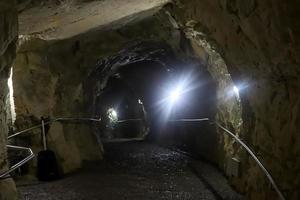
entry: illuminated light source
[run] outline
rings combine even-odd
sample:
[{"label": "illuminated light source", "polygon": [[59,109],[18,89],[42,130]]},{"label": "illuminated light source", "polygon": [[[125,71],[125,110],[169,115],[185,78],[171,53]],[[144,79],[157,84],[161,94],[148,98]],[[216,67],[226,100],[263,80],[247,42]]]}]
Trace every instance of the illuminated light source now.
[{"label": "illuminated light source", "polygon": [[138,98],[138,103],[142,105],[144,103],[139,99]]},{"label": "illuminated light source", "polygon": [[162,94],[161,95],[162,97],[156,104],[158,108],[161,112],[163,120],[167,120],[171,115],[173,115],[189,104],[189,100],[190,92],[199,87],[201,85],[200,84],[197,80],[197,76],[194,76],[194,75],[193,71],[192,71],[181,74],[177,74],[177,78],[173,80],[169,80],[161,90]]},{"label": "illuminated light source", "polygon": [[230,93],[230,96],[235,96],[236,97],[238,101],[240,101],[240,97],[239,93],[240,93],[241,86],[237,87],[239,86],[233,86]]},{"label": "illuminated light source", "polygon": [[113,108],[109,108],[107,112],[108,117],[110,121],[110,123],[114,124],[115,123],[118,121],[118,116],[117,111]]},{"label": "illuminated light source", "polygon": [[178,86],[175,90],[171,91],[170,95],[169,96],[170,101],[173,103],[179,100],[182,92],[181,87]]},{"label": "illuminated light source", "polygon": [[111,114],[112,114],[112,117],[117,118],[117,113],[114,109]]},{"label": "illuminated light source", "polygon": [[193,89],[188,85],[190,85],[189,82],[190,80],[188,76],[181,79],[180,80],[174,87],[174,84],[169,85],[169,87],[166,87],[166,91],[164,92],[165,96],[165,97],[159,102],[164,104],[163,107],[166,107],[167,104],[169,106],[167,106],[170,110],[175,104],[179,104],[177,105],[178,107],[180,102],[181,106],[184,102],[182,97],[184,93],[186,97],[186,93]]},{"label": "illuminated light source", "polygon": [[235,87],[234,85],[233,90],[236,95],[239,95],[239,88],[236,86]]},{"label": "illuminated light source", "polygon": [[15,105],[14,98],[13,83],[12,77],[13,75],[13,68],[11,68],[9,80],[8,78],[9,97],[11,110],[9,111],[11,111],[12,123],[14,123],[16,119]]}]

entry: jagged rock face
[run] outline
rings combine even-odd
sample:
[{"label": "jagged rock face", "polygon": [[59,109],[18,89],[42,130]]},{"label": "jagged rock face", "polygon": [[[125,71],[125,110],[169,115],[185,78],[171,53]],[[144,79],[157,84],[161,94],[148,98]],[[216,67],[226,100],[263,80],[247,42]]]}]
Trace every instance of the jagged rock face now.
[{"label": "jagged rock face", "polygon": [[[82,91],[81,78],[91,69],[87,66],[94,66],[96,58],[109,56],[119,51],[127,43],[137,39],[160,39],[169,43],[174,47],[178,48],[178,41],[180,34],[179,30],[174,31],[178,25],[189,38],[192,45],[193,54],[205,61],[207,52],[196,51],[200,39],[208,42],[223,58],[236,85],[243,85],[243,89],[240,94],[243,113],[243,126],[239,135],[247,142],[267,167],[289,199],[299,199],[300,176],[299,141],[298,131],[300,122],[300,99],[298,95],[300,91],[299,44],[299,3],[295,1],[284,2],[277,0],[267,0],[263,1],[251,0],[247,2],[226,0],[181,0],[176,2],[175,6],[168,11],[174,16],[172,26],[165,16],[158,16],[159,20],[147,20],[137,25],[132,25],[136,22],[157,12],[162,5],[156,6],[145,14],[130,12],[130,17],[117,16],[115,23],[110,24],[110,20],[84,28],[84,30],[74,28],[70,32],[64,31],[58,22],[62,17],[61,13],[45,16],[48,21],[43,28],[38,25],[42,20],[32,25],[33,29],[25,30],[29,19],[25,15],[31,15],[30,10],[26,11],[20,16],[24,34],[32,34],[45,39],[66,38],[93,29],[99,26],[107,31],[95,31],[86,38],[79,36],[55,43],[48,43],[41,45],[32,43],[24,44],[25,50],[29,45],[30,49],[26,53],[20,52],[19,59],[26,60],[19,62],[28,65],[27,71],[24,80],[21,65],[19,65],[19,77],[15,81],[23,79],[24,83],[34,78],[34,83],[29,83],[28,87],[34,86],[37,92],[45,96],[34,99],[16,99],[17,109],[19,108],[19,116],[30,115],[32,109],[37,119],[42,114],[56,114],[75,113],[82,108]],[[269,189],[266,179],[257,166],[251,159],[242,159],[241,177],[233,178],[232,182],[242,191],[247,192],[250,199],[270,199],[276,198],[275,192]],[[226,116],[235,121],[228,109],[233,106],[219,103],[225,107],[219,107],[218,113],[221,121],[228,125],[233,121],[226,123]],[[232,149],[234,155],[239,149],[236,144],[225,143],[225,147],[220,148],[226,152],[225,158]],[[49,61],[50,68],[40,63],[36,69],[35,64],[41,60]],[[213,61],[209,69],[213,76],[219,73],[214,67]],[[81,20],[73,22],[81,25]],[[47,87],[42,90],[39,84]],[[219,89],[224,88],[221,81]],[[27,97],[20,91],[22,98]],[[27,96],[33,93],[29,90]],[[55,127],[60,130],[65,128]],[[62,147],[61,152],[66,152]],[[109,29],[110,25],[114,30]]]},{"label": "jagged rock face", "polygon": [[92,0],[87,1],[83,0],[74,0],[40,1],[29,0],[20,2],[19,7],[24,11],[19,14],[20,34],[25,35],[34,35],[43,39],[49,40],[66,39],[83,33],[87,33],[88,31],[106,28],[107,29],[118,28],[123,26],[127,23],[137,21],[146,16],[150,16],[156,13],[165,3],[169,2],[169,0],[96,0],[98,1]]},{"label": "jagged rock face", "polygon": [[[289,199],[299,199],[300,175],[300,161],[299,156],[300,150],[299,146],[300,142],[299,131],[300,118],[299,97],[300,87],[299,49],[299,41],[300,25],[298,20],[299,16],[299,1],[258,1],[252,0],[247,2],[241,1],[219,0],[204,0],[198,1],[182,0],[175,10],[176,17],[186,31],[194,31],[195,35],[203,37],[212,43],[224,58],[235,83],[245,84],[247,86],[241,94],[243,108],[244,128],[244,138],[258,155]],[[268,187],[265,179],[256,164],[250,159],[242,173],[242,177],[233,181],[237,187],[247,192],[250,199],[270,199],[276,196]]]},{"label": "jagged rock face", "polygon": [[[14,91],[16,111],[17,116],[16,123],[17,128],[21,130],[38,123],[41,116],[62,117],[89,117],[94,116],[95,111],[90,109],[90,105],[93,103],[87,94],[87,90],[93,90],[89,87],[85,88],[83,83],[89,79],[88,75],[96,66],[97,60],[116,53],[122,49],[127,44],[136,40],[163,40],[173,44],[174,40],[178,43],[177,39],[169,36],[175,32],[172,32],[172,25],[168,23],[168,16],[163,13],[159,13],[149,18],[142,18],[135,23],[129,23],[128,25],[115,30],[105,30],[94,31],[61,41],[49,41],[38,39],[34,37],[21,37],[20,43],[14,68]],[[54,124],[51,128],[48,136],[49,148],[55,151],[62,169],[65,174],[79,168],[83,160],[90,160],[101,159],[102,155],[101,145],[97,145],[97,139],[91,134],[94,132],[93,126],[65,124]],[[41,150],[40,130],[23,136],[25,137],[20,140],[32,146],[35,152]],[[162,19],[167,22],[163,25],[158,22]],[[96,93],[94,93],[92,98],[96,98]],[[146,28],[151,26],[151,30]]]},{"label": "jagged rock face", "polygon": [[[48,41],[24,36],[21,40],[14,69],[14,91],[17,117],[16,124],[20,130],[39,122],[40,116],[75,116],[79,117],[92,116],[96,113],[92,106],[98,96],[98,89],[105,87],[107,79],[117,72],[119,67],[139,62],[146,61],[154,61],[162,64],[166,71],[176,67],[178,71],[189,65],[174,58],[180,55],[182,43],[183,35],[175,27],[164,9],[154,15],[141,17],[135,23],[131,22],[117,29],[93,31],[69,39],[58,41]],[[70,172],[80,167],[83,158],[88,158],[92,156],[85,157],[80,155],[91,155],[96,152],[94,140],[86,139],[77,135],[85,135],[93,130],[73,132],[80,126],[62,125],[57,124],[51,127],[49,135],[49,147],[56,152],[64,172]],[[208,149],[213,149],[217,144],[213,145],[202,138],[190,126],[189,142],[195,143],[195,147],[201,153]],[[37,130],[37,134],[25,136],[22,141],[29,141],[35,151],[41,150],[39,130]],[[165,45],[157,46],[157,44],[167,44],[173,48],[165,50]],[[146,75],[141,72],[136,76],[141,79]],[[215,156],[208,154],[207,158],[216,160]],[[137,41],[147,41],[138,45],[133,45]],[[212,138],[210,132],[206,132],[207,138]],[[136,85],[136,79],[132,79],[130,83]],[[169,56],[174,49],[177,55]],[[132,45],[131,50],[123,47]],[[192,138],[197,135],[197,142]],[[104,61],[97,63],[98,59]],[[184,56],[186,60],[189,56]],[[198,74],[199,69],[195,69]]]},{"label": "jagged rock face", "polygon": [[[203,83],[211,79],[204,66],[196,64],[189,53],[191,48],[189,42],[178,28],[177,24],[166,10],[159,10],[160,6],[149,9],[147,5],[143,12],[136,14],[131,13],[130,16],[107,25],[103,28],[100,20],[100,30],[80,34],[74,37],[59,41],[50,41],[38,39],[36,37],[47,39],[47,32],[27,37],[22,37],[14,70],[15,99],[17,116],[16,124],[20,130],[39,122],[40,116],[91,116],[95,113],[93,106],[97,98],[102,99],[98,95],[99,91],[106,86],[107,79],[116,73],[120,67],[131,64],[144,61],[151,61],[160,62],[168,70],[175,68],[179,71],[185,69],[189,65],[195,65],[195,74],[203,74]],[[96,145],[87,139],[83,144],[83,137],[78,137],[81,133],[73,133],[76,127],[57,124],[50,128],[49,138],[50,148],[56,152],[64,172],[69,172],[80,167],[82,158],[89,158],[79,154],[88,155],[98,150],[91,148]],[[209,128],[189,125],[184,134],[178,134],[180,139],[189,144],[193,150],[210,160],[217,162],[216,150],[218,145],[218,138],[214,131],[203,131]],[[215,102],[210,102],[203,106],[208,97],[214,96],[215,87],[204,87],[210,94],[203,99],[200,94],[190,101],[199,101],[197,109],[204,110],[215,107]],[[37,134],[23,139],[29,141],[36,151],[41,149],[39,130],[37,130]],[[166,51],[164,46],[156,47],[156,42],[169,45],[179,55],[168,57],[170,50]],[[227,116],[231,109],[231,105],[219,109],[220,113]],[[224,151],[232,147],[228,141],[229,147],[220,147],[219,155],[225,157]],[[179,62],[175,57],[180,55],[188,62]],[[137,45],[132,45],[137,41],[148,41]],[[219,67],[226,72],[226,67],[223,63]],[[219,92],[228,84],[225,80]],[[141,72],[136,76],[140,78],[146,73]],[[230,124],[233,120],[229,118],[225,123]],[[136,85],[136,79],[131,80],[131,84]],[[203,134],[199,135],[197,131],[201,129]],[[24,13],[19,17],[24,21]],[[132,49],[124,48],[130,44]],[[235,101],[228,101],[228,103],[235,104]],[[225,121],[224,116],[219,120]],[[103,61],[97,63],[98,58]],[[206,113],[213,113],[216,111],[210,111]],[[222,77],[217,80],[222,81]],[[82,130],[82,135],[86,134]],[[209,66],[213,67],[214,63]]]},{"label": "jagged rock face", "polygon": [[[40,123],[40,117],[89,117],[82,106],[83,94],[81,82],[82,82],[82,72],[76,62],[78,60],[67,54],[64,58],[57,56],[55,47],[52,48],[46,41],[35,39],[28,41],[20,39],[21,44],[17,56],[14,67],[14,89],[16,110],[17,116],[15,124],[18,130],[22,130]],[[50,125],[48,137],[48,147],[56,153],[61,169],[63,173],[68,173],[80,168],[83,160],[96,160],[102,158],[102,149],[97,143],[96,137],[92,134],[93,126],[90,124],[54,123]],[[19,137],[19,142],[26,141],[27,145],[31,146],[34,152],[38,152],[42,149],[40,129],[38,129]],[[36,159],[31,164],[31,174],[35,174]],[[70,64],[71,67],[66,67],[66,62]],[[59,47],[63,48],[63,45]]]},{"label": "jagged rock face", "polygon": [[[205,38],[197,37],[194,36],[194,31],[190,30],[191,31],[186,31],[186,35],[190,43],[193,50],[193,56],[197,58],[208,70],[217,86],[216,91],[216,100],[217,113],[212,119],[221,124],[234,133],[240,137],[244,137],[243,133],[241,133],[242,123],[243,125],[242,116],[242,111],[239,93],[239,89],[235,86],[229,73],[225,62],[222,58],[219,53],[214,50],[213,48]],[[218,156],[215,162],[218,163],[220,168],[223,169],[228,176],[232,176],[235,172],[232,171],[230,165],[232,158],[242,161],[245,159],[241,146],[237,145],[235,141],[230,137],[228,135],[224,134],[222,130],[216,129],[217,134],[219,138],[219,144],[217,148],[217,154]]]},{"label": "jagged rock face", "polygon": [[[113,131],[104,129],[108,124],[104,124],[99,133],[105,137],[112,137],[112,131],[117,137],[132,136],[143,138],[148,134],[147,122],[149,115],[146,120],[146,113],[152,113],[151,107],[153,99],[152,95],[157,89],[154,85],[154,78],[159,85],[162,81],[158,81],[158,76],[165,77],[165,83],[169,74],[173,73],[175,68],[179,68],[179,63],[172,50],[167,44],[151,40],[152,41],[144,41],[134,42],[128,45],[116,54],[100,60],[96,63],[93,70],[89,75],[84,85],[88,89],[87,94],[90,98],[90,106],[96,115],[101,117],[105,122],[105,114],[109,108],[115,108],[120,114],[120,119],[130,119],[139,118],[144,120],[139,122],[135,121],[124,123],[116,124],[116,130]],[[128,131],[128,127],[136,127],[135,130]],[[117,130],[120,133],[116,134]]]},{"label": "jagged rock face", "polygon": [[[0,173],[4,171],[8,168],[7,156],[7,152],[6,145],[7,141],[6,139],[8,131],[8,119],[9,107],[7,103],[8,101],[8,87],[7,82],[9,75],[11,66],[15,56],[15,44],[17,36],[17,14],[15,10],[15,4],[11,1],[1,1],[0,4]],[[6,200],[17,199],[15,186],[12,179],[0,179],[0,199]]]}]

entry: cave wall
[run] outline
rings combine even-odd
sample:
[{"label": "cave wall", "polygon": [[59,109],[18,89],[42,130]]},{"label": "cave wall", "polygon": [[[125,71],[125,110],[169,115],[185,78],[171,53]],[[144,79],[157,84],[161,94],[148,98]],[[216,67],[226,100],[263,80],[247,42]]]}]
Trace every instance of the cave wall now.
[{"label": "cave wall", "polygon": [[[195,36],[200,36],[206,38],[222,56],[226,63],[235,83],[241,83],[247,86],[241,93],[243,112],[243,138],[251,147],[270,171],[276,181],[288,199],[299,199],[300,178],[299,171],[300,164],[299,153],[300,138],[298,134],[300,114],[299,104],[300,100],[299,95],[300,86],[299,75],[299,35],[300,31],[299,20],[299,1],[286,1],[272,0],[260,1],[252,0],[247,2],[241,1],[219,0],[206,0],[198,1],[182,0],[176,1],[177,5],[173,10],[175,17],[186,32],[193,31]],[[278,197],[269,186],[263,174],[253,160],[249,159],[245,164],[241,177],[232,181],[240,191],[247,192],[249,199],[274,199]]]},{"label": "cave wall", "polygon": [[[188,40],[168,11],[163,9],[151,16],[146,15],[143,19],[136,20],[111,29],[90,31],[65,40],[49,41],[40,39],[36,36],[21,36],[20,43],[14,73],[15,98],[17,117],[16,125],[21,129],[40,122],[39,121],[40,116],[69,116],[74,115],[79,117],[86,116],[92,116],[95,112],[91,108],[101,87],[84,84],[94,79],[100,79],[115,72],[118,65],[127,63],[130,55],[133,63],[137,59],[146,59],[140,55],[135,57],[133,56],[147,50],[147,42],[143,45],[146,49],[131,51],[125,48],[139,41],[152,41],[148,43],[163,42],[171,46],[182,59],[188,62],[179,64],[172,58],[169,64],[177,67],[184,71],[186,65],[195,65],[194,58],[190,59],[189,55],[191,48]],[[94,132],[93,128],[82,131],[74,132],[78,126],[56,124],[50,128],[49,140],[50,146],[57,153],[64,172],[69,172],[80,167],[82,159],[97,158],[88,154],[91,152],[97,152],[90,143],[90,139],[83,137],[88,132]],[[224,148],[223,140],[217,137],[214,130],[198,132],[200,126],[189,126],[183,134],[188,144],[201,155],[211,161],[218,162],[218,158],[222,157],[221,166],[226,158],[224,150],[229,152],[233,147],[230,141],[226,142],[229,146]],[[35,150],[41,150],[39,131],[38,129],[36,134],[23,139],[33,145]],[[210,56],[211,63],[201,63],[197,69],[197,74],[208,70],[203,66],[215,67],[214,57]],[[221,120],[232,124],[233,119],[226,120],[223,116],[231,112],[232,104],[219,110],[222,115]],[[96,68],[106,66],[113,68],[102,71]],[[193,102],[198,101],[200,107],[202,100],[193,98]],[[90,149],[84,150],[85,146],[89,145]],[[219,156],[216,155],[216,149],[219,149]],[[210,103],[211,106],[203,106],[206,108],[215,106]],[[211,79],[207,73],[206,79]],[[226,65],[221,68],[226,70]],[[220,140],[220,146],[216,142]],[[230,100],[231,104],[236,102]],[[220,93],[223,88],[219,88]],[[224,100],[219,99],[219,103]]]},{"label": "cave wall", "polygon": [[[9,99],[8,94],[9,92],[7,82],[10,73],[10,69],[13,61],[15,57],[16,46],[15,45],[17,37],[18,28],[17,17],[14,1],[0,1],[0,172],[4,172],[8,168],[7,155],[7,151],[6,147],[8,130],[8,121],[10,110],[8,105]],[[6,200],[17,199],[15,184],[11,178],[6,179],[0,179],[0,200]]]},{"label": "cave wall", "polygon": [[[243,137],[241,130],[243,122],[242,119],[242,110],[239,92],[234,90],[235,86],[238,90],[243,88],[234,84],[225,62],[219,53],[215,51],[208,41],[205,40],[205,38],[194,35],[194,30],[186,30],[185,34],[186,34],[188,41],[192,50],[191,56],[195,57],[202,65],[206,67],[216,85],[216,111],[215,116],[210,117],[240,137]],[[218,136],[218,146],[216,147],[217,155],[214,161],[218,164],[221,169],[230,177],[235,176],[240,172],[232,167],[233,158],[239,162],[245,158],[245,154],[243,152],[241,147],[229,136],[223,133],[218,127],[215,131]]]},{"label": "cave wall", "polygon": [[[15,104],[17,117],[15,123],[16,129],[21,130],[40,123],[40,117],[88,117],[88,113],[83,109],[81,104],[83,97],[81,81],[82,81],[82,71],[71,53],[71,55],[65,54],[64,58],[57,55],[57,49],[53,50],[51,45],[45,41],[35,38],[31,38],[21,37],[16,59],[13,70],[14,75],[13,79],[14,87]],[[52,123],[48,135],[48,147],[56,153],[62,173],[69,173],[81,167],[82,161],[87,160],[97,160],[102,158],[102,145],[97,143],[97,138],[93,133],[93,125],[88,123],[79,124],[77,123]],[[35,153],[42,150],[40,128],[26,134],[19,136],[17,142],[31,146]],[[34,160],[29,168],[31,174],[35,174],[36,160]]]},{"label": "cave wall", "polygon": [[[243,125],[241,132],[241,136],[251,147],[270,171],[281,188],[290,199],[299,199],[298,189],[300,184],[299,169],[299,138],[296,133],[299,126],[299,77],[299,38],[295,37],[299,34],[298,10],[299,6],[296,1],[261,1],[251,0],[246,3],[242,1],[218,0],[181,0],[176,2],[174,8],[167,6],[178,24],[170,23],[166,13],[155,15],[150,19],[137,22],[133,24],[125,24],[121,27],[91,32],[60,41],[48,41],[38,40],[37,44],[30,39],[27,43],[22,44],[24,53],[20,52],[17,59],[25,60],[14,70],[20,75],[15,78],[16,84],[19,79],[25,83],[34,80],[29,85],[42,95],[33,99],[31,91],[22,88],[29,84],[20,85],[19,96],[31,98],[16,100],[18,115],[33,116],[36,121],[40,117],[40,113],[52,115],[65,114],[89,115],[91,111],[80,113],[85,108],[84,89],[82,85],[83,78],[90,71],[99,57],[107,57],[121,50],[126,44],[135,40],[150,39],[167,41],[174,47],[179,47],[181,33],[173,27],[179,26],[191,41],[197,43],[200,38],[210,43],[215,50],[222,56],[236,85],[242,84],[246,87],[240,92],[243,111]],[[276,198],[276,194],[270,188],[265,178],[255,163],[250,159],[244,159],[242,165],[241,176],[231,180],[238,189],[248,193],[250,199],[261,199]],[[46,62],[48,67],[38,64],[36,69],[31,63],[40,62],[39,60]],[[23,71],[20,66],[28,64],[26,75],[22,78]],[[55,131],[53,137],[57,138],[61,137],[60,131]],[[57,125],[56,129],[65,130],[65,126]],[[70,141],[74,137],[70,135],[63,140]],[[225,151],[229,151],[234,146],[230,145]],[[37,56],[37,52],[41,50],[42,54]],[[79,162],[71,166],[79,166]],[[194,45],[193,50],[198,53]],[[68,152],[62,148],[61,152]]]},{"label": "cave wall", "polygon": [[[88,80],[88,76],[94,69],[98,60],[114,54],[132,42],[142,40],[167,41],[177,47],[178,38],[174,37],[173,27],[168,20],[168,16],[164,13],[158,13],[148,18],[143,18],[115,29],[110,29],[98,30],[85,33],[63,40],[53,40],[47,41],[34,36],[20,36],[20,40],[15,64],[13,70],[14,74],[13,78],[16,113],[17,116],[15,126],[20,130],[38,124],[41,116],[62,117],[89,117],[95,114],[90,105],[96,97],[96,93],[90,98],[86,91],[93,89],[83,85]],[[48,139],[50,149],[54,150],[57,155],[61,168],[64,173],[68,173],[80,168],[83,160],[90,160],[101,159],[103,151],[100,139],[93,135],[95,126],[75,124],[76,125],[55,123],[50,128]],[[40,129],[19,138],[18,142],[31,145],[36,152],[42,149],[40,135]],[[30,170],[34,175],[36,164],[36,160],[31,165]],[[160,20],[167,22],[160,24]]]}]

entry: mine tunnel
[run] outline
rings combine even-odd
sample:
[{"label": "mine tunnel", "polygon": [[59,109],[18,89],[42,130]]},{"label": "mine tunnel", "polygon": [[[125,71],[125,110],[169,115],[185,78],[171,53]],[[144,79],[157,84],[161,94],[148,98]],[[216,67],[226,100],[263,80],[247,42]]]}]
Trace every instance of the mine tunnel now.
[{"label": "mine tunnel", "polygon": [[70,199],[74,200],[171,199],[185,200],[194,199],[248,199],[252,200],[287,199],[300,200],[300,148],[299,134],[300,115],[299,42],[300,26],[298,21],[300,5],[297,1],[285,1],[177,0],[18,0],[14,1],[0,0],[0,200],[39,200]]}]

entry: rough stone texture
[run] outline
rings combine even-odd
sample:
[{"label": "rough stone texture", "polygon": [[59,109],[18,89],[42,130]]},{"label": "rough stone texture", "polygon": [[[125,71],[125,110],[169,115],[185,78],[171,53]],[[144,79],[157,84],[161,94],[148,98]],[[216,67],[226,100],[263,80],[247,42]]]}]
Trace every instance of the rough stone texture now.
[{"label": "rough stone texture", "polygon": [[[15,124],[18,129],[21,130],[40,123],[39,119],[43,116],[46,117],[84,117],[86,113],[79,106],[82,99],[81,80],[81,72],[78,68],[74,69],[61,67],[61,71],[57,71],[56,62],[59,66],[64,65],[64,60],[60,60],[60,58],[52,57],[47,42],[38,39],[30,41],[23,38],[21,42],[14,67],[14,81],[15,101],[17,117]],[[97,144],[97,139],[92,133],[92,127],[88,124],[79,125],[75,124],[65,124],[55,123],[50,126],[48,141],[49,149],[53,150],[57,155],[62,171],[67,173],[79,168],[82,160],[96,160],[102,158],[102,151]],[[34,131],[19,137],[19,142],[32,146],[35,152],[42,150],[40,129]],[[72,57],[65,57],[70,61]],[[35,161],[32,165],[35,166]]]},{"label": "rough stone texture", "polygon": [[[222,58],[219,53],[215,51],[211,45],[204,39],[198,35],[193,35],[196,33],[192,30],[186,31],[186,36],[190,39],[190,43],[193,50],[193,55],[199,59],[199,62],[202,62],[207,68],[213,79],[217,84],[217,113],[214,120],[215,120],[240,137],[244,137],[241,134],[242,123],[242,114],[240,98],[239,93],[234,92],[234,86],[235,86],[229,73],[225,62]],[[241,147],[232,138],[225,134],[219,129],[214,130],[218,133],[219,143],[217,148],[218,152],[217,160],[214,162],[218,163],[221,168],[226,171],[230,161],[233,158],[240,160],[243,155],[245,154],[241,154]]]},{"label": "rough stone texture", "polygon": [[[153,9],[147,9],[139,14],[134,20],[130,20],[126,17],[118,20],[110,25],[113,26],[103,28],[100,21],[100,30],[92,31],[61,41],[47,41],[34,38],[38,37],[52,39],[47,37],[47,32],[37,35],[23,36],[21,42],[14,71],[15,93],[16,98],[17,124],[20,128],[24,128],[38,122],[39,116],[46,115],[54,116],[72,114],[79,116],[94,113],[87,109],[89,104],[93,103],[97,91],[92,90],[93,85],[87,88],[93,95],[92,99],[86,99],[82,82],[91,70],[96,79],[105,75],[93,72],[97,60],[102,58],[109,64],[115,63],[107,73],[112,74],[118,65],[129,63],[128,54],[130,54],[133,60],[138,59],[144,59],[139,50],[135,58],[132,54],[135,54],[123,48],[129,44],[138,41],[148,40],[168,43],[175,51],[180,49],[181,53],[188,54],[188,41],[181,36],[185,36],[178,29],[178,25],[166,10],[160,10],[156,7]],[[66,129],[56,124],[50,131],[49,139],[50,145],[56,152],[62,164],[62,168],[66,172],[72,171],[80,166],[81,161],[80,157],[76,156],[83,152],[88,152],[81,143],[83,138],[77,140],[74,136],[73,127],[69,126],[69,136],[66,136]],[[200,154],[210,160],[217,162],[217,156],[215,156],[216,146],[216,134],[206,131],[200,135],[195,131],[200,127],[189,126],[185,133],[184,139]],[[219,99],[220,106],[225,106],[225,108],[219,110],[222,116],[220,121],[225,121],[224,115],[236,116],[229,114],[234,106],[234,100],[229,103],[222,103],[223,99]],[[31,138],[31,144],[35,144],[36,151],[41,148],[39,135]],[[223,160],[219,162],[222,163],[226,159],[222,142],[219,153]],[[225,87],[231,85],[231,78],[228,83],[220,83],[219,92]],[[209,67],[213,67],[217,59],[211,55]],[[233,148],[231,142],[227,142],[228,147],[225,147],[226,151]],[[227,73],[225,64],[221,63],[223,70]],[[230,125],[235,119],[226,119]],[[71,151],[67,152],[65,146],[67,143]],[[21,21],[24,20],[24,13],[20,17]],[[108,59],[110,55],[117,55],[111,57],[112,62]],[[223,78],[216,77],[217,82]],[[185,59],[190,59],[185,54]],[[123,52],[119,56],[121,48]],[[215,107],[210,103],[211,105],[206,107]],[[81,145],[81,150],[77,149]],[[201,77],[206,80],[207,77]],[[153,12],[157,12],[152,16]],[[73,169],[69,168],[73,165]]]},{"label": "rough stone texture", "polygon": [[65,200],[82,199],[97,200],[101,199],[118,200],[152,200],[157,199],[162,200],[212,200],[225,199],[244,200],[243,196],[239,195],[231,188],[226,179],[216,168],[211,165],[201,161],[192,159],[175,151],[152,144],[142,142],[112,143],[104,145],[107,150],[106,161],[87,163],[80,172],[66,178],[58,181],[19,187],[22,200],[30,199],[31,200],[53,200],[60,199]]},{"label": "rough stone texture", "polygon": [[35,35],[43,39],[49,40],[64,39],[93,30],[106,28],[119,27],[129,22],[135,21],[145,16],[150,16],[156,12],[165,4],[170,0],[109,0],[93,1],[69,0],[61,0],[56,2],[52,1],[36,1],[30,8],[30,6],[21,13],[19,17],[20,29],[20,34],[25,35]]},{"label": "rough stone texture", "polygon": [[[8,87],[7,82],[9,75],[11,66],[15,56],[15,43],[17,35],[17,14],[15,10],[15,6],[14,2],[10,1],[1,1],[0,4],[0,173],[4,171],[8,168],[6,143],[8,143],[6,139],[8,132],[8,115],[10,111],[8,104]],[[17,199],[15,186],[13,180],[9,178],[10,179],[0,179],[0,199],[3,200]]]},{"label": "rough stone texture", "polygon": [[[300,176],[299,172],[300,162],[299,156],[300,150],[299,124],[299,105],[300,99],[298,94],[300,90],[299,72],[299,41],[300,25],[298,20],[299,16],[299,1],[284,1],[274,0],[257,1],[253,0],[249,2],[224,0],[203,0],[199,1],[181,0],[176,9],[176,18],[180,21],[183,28],[187,28],[192,25],[194,30],[207,38],[224,58],[235,83],[241,83],[247,86],[241,93],[242,102],[245,139],[270,171],[276,181],[288,199],[299,199]],[[247,167],[242,173],[242,177],[233,181],[240,190],[247,192],[250,199],[270,199],[277,198],[276,194],[270,188],[265,178],[255,163],[250,158]]]},{"label": "rough stone texture", "polygon": [[[87,79],[89,73],[93,70],[98,59],[103,58],[116,53],[129,43],[138,40],[151,40],[158,41],[162,40],[170,43],[174,46],[178,46],[179,40],[173,37],[173,26],[169,23],[167,14],[162,13],[158,13],[148,19],[148,14],[134,22],[128,22],[126,18],[121,24],[125,25],[115,30],[114,29],[93,31],[64,40],[54,41],[48,41],[39,39],[34,36],[21,36],[20,42],[14,69],[14,89],[16,112],[17,116],[16,125],[18,129],[23,129],[38,123],[41,116],[61,117],[92,117],[95,111],[89,110],[92,99],[88,99],[87,90],[91,90],[91,88],[84,88],[83,84]],[[67,173],[79,168],[82,160],[87,160],[100,159],[102,156],[102,147],[97,145],[97,140],[93,134],[93,127],[88,126],[65,124],[56,124],[51,127],[49,134],[49,147],[56,152],[63,172]],[[19,142],[32,145],[35,152],[41,150],[40,130],[22,136]],[[159,23],[160,19],[167,22],[163,24]]]},{"label": "rough stone texture", "polygon": [[[115,29],[111,30],[105,25],[106,31],[95,31],[86,38],[82,35],[46,46],[48,50],[44,56],[45,60],[49,59],[52,74],[56,74],[58,85],[69,85],[71,79],[78,79],[89,70],[85,66],[91,66],[99,56],[105,57],[119,51],[125,44],[134,40],[163,38],[167,41],[178,40],[178,31],[172,31],[173,27],[180,26],[185,33],[195,33],[192,39],[197,42],[199,37],[206,40],[223,58],[236,85],[242,84],[246,87],[240,92],[243,114],[243,124],[241,136],[251,147],[270,171],[288,199],[299,199],[300,176],[299,172],[300,162],[299,155],[300,149],[298,131],[300,122],[299,95],[299,36],[300,30],[299,20],[299,2],[292,0],[283,2],[278,0],[267,0],[263,1],[251,0],[247,2],[239,0],[182,0],[176,2],[175,9],[170,10],[178,24],[170,28],[169,23],[165,23],[164,18],[160,19],[161,26],[157,25],[155,20],[145,21],[138,26],[132,25],[136,18],[118,18],[118,23],[112,24]],[[243,159],[241,176],[232,180],[239,190],[247,192],[249,199],[273,199],[277,197],[273,190],[269,187],[265,178],[255,163],[250,159]],[[72,87],[60,87],[54,96],[60,97],[57,104],[53,110],[59,109],[53,113],[66,113],[62,111],[76,110],[70,100],[78,102],[77,106],[81,105],[81,87],[79,82],[71,83]],[[51,27],[57,27],[58,20],[53,16],[49,18],[50,29],[38,30],[38,34],[52,34]],[[225,150],[230,152],[234,145],[230,144]],[[162,29],[169,30],[170,34],[166,34]],[[68,71],[63,73],[58,72],[63,69]],[[69,66],[73,67],[71,71],[67,70]],[[46,108],[52,108],[48,103]],[[119,27],[127,24],[126,28]],[[152,15],[148,13],[143,17]],[[35,59],[33,54],[30,59]],[[68,98],[62,98],[65,94]],[[56,58],[51,60],[49,57]]]}]

